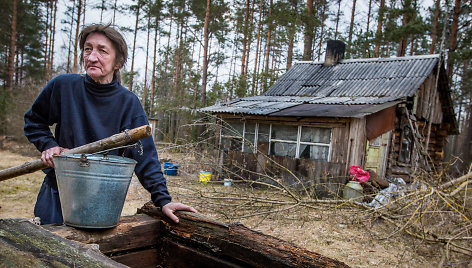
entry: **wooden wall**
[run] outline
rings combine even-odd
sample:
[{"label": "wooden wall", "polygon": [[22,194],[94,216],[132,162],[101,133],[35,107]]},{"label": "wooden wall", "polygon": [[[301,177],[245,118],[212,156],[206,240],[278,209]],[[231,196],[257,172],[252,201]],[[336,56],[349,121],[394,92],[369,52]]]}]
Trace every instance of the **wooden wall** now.
[{"label": "wooden wall", "polygon": [[423,119],[429,121],[429,118],[433,118],[432,119],[433,124],[442,124],[443,114],[440,98],[440,95],[435,87],[436,80],[433,72],[424,82],[420,87],[415,96],[414,102],[413,104],[412,113],[415,114],[418,119]]},{"label": "wooden wall", "polygon": [[260,153],[256,154],[231,151],[226,151],[223,156],[223,177],[238,180],[257,181],[273,185],[277,185],[278,182],[290,187],[301,190],[303,188],[301,184],[314,196],[318,197],[332,197],[341,195],[342,186],[347,182],[347,177],[345,174],[345,163],[339,163],[316,161],[308,159],[297,159],[288,157],[276,156],[268,156]]}]

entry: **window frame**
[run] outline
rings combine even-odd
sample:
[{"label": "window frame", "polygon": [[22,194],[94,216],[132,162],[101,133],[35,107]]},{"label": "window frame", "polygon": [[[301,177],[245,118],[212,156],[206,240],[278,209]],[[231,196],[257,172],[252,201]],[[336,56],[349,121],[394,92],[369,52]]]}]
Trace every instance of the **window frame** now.
[{"label": "window frame", "polygon": [[[275,142],[287,143],[296,144],[296,149],[295,158],[300,159],[300,149],[301,145],[315,146],[328,147],[328,156],[326,161],[331,161],[333,131],[333,127],[315,127],[304,125],[297,125],[297,141],[289,140],[277,139],[273,139],[272,136],[273,125],[284,126],[281,124],[275,124],[269,123],[269,134],[268,141],[269,145],[267,155],[273,155],[273,152],[271,151],[272,143]],[[240,152],[244,152],[245,146],[246,146],[245,142],[246,140],[250,142],[254,145],[252,152],[257,154],[258,143],[259,129],[260,123],[250,122],[243,121],[243,132],[242,136],[237,136],[223,135],[223,128],[220,128],[220,139],[219,143],[222,144],[223,138],[229,138],[234,139],[236,138],[241,140],[241,147]],[[308,128],[322,128],[329,129],[330,131],[329,143],[309,142],[305,142],[301,141],[302,131],[303,133],[303,127]],[[254,135],[254,140],[250,141],[246,139],[246,123],[255,124]],[[234,123],[229,121],[228,124]]]}]

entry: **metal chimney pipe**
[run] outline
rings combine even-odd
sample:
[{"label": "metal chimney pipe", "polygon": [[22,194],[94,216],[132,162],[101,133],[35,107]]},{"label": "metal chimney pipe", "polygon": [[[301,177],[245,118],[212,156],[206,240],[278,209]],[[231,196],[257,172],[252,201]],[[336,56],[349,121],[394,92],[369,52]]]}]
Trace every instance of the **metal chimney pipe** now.
[{"label": "metal chimney pipe", "polygon": [[328,40],[327,43],[326,53],[325,57],[324,66],[332,66],[337,64],[340,60],[344,59],[345,48],[345,44],[341,41],[337,40]]}]

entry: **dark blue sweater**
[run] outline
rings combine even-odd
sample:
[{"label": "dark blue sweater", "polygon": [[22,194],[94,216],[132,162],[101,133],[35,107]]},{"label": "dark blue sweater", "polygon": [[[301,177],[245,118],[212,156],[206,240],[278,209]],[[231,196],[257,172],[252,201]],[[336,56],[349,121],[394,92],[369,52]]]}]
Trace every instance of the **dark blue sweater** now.
[{"label": "dark blue sweater", "polygon": [[[25,122],[24,131],[26,136],[37,148],[40,152],[56,146],[67,148],[73,148],[111,136],[127,129],[132,129],[149,123],[138,97],[125,88],[115,79],[109,84],[96,84],[88,75],[66,74],[52,79],[45,87],[25,115]],[[143,156],[139,155],[137,149],[125,150],[125,156],[135,159],[137,163],[135,172],[141,183],[151,194],[151,199],[160,208],[171,201],[153,140],[150,136],[141,140],[143,147]],[[53,188],[57,189],[54,170],[50,168],[45,170],[46,176],[45,181]],[[48,127],[56,123],[54,136]]]}]

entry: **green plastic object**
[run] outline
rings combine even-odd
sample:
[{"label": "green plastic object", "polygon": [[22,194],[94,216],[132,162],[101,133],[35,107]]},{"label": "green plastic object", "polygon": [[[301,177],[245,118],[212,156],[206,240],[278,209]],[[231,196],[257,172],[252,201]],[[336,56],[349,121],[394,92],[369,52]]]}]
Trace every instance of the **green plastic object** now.
[{"label": "green plastic object", "polygon": [[343,193],[343,197],[344,199],[354,201],[361,202],[363,198],[363,188],[361,184],[359,182],[355,181],[350,181],[344,186]]}]

